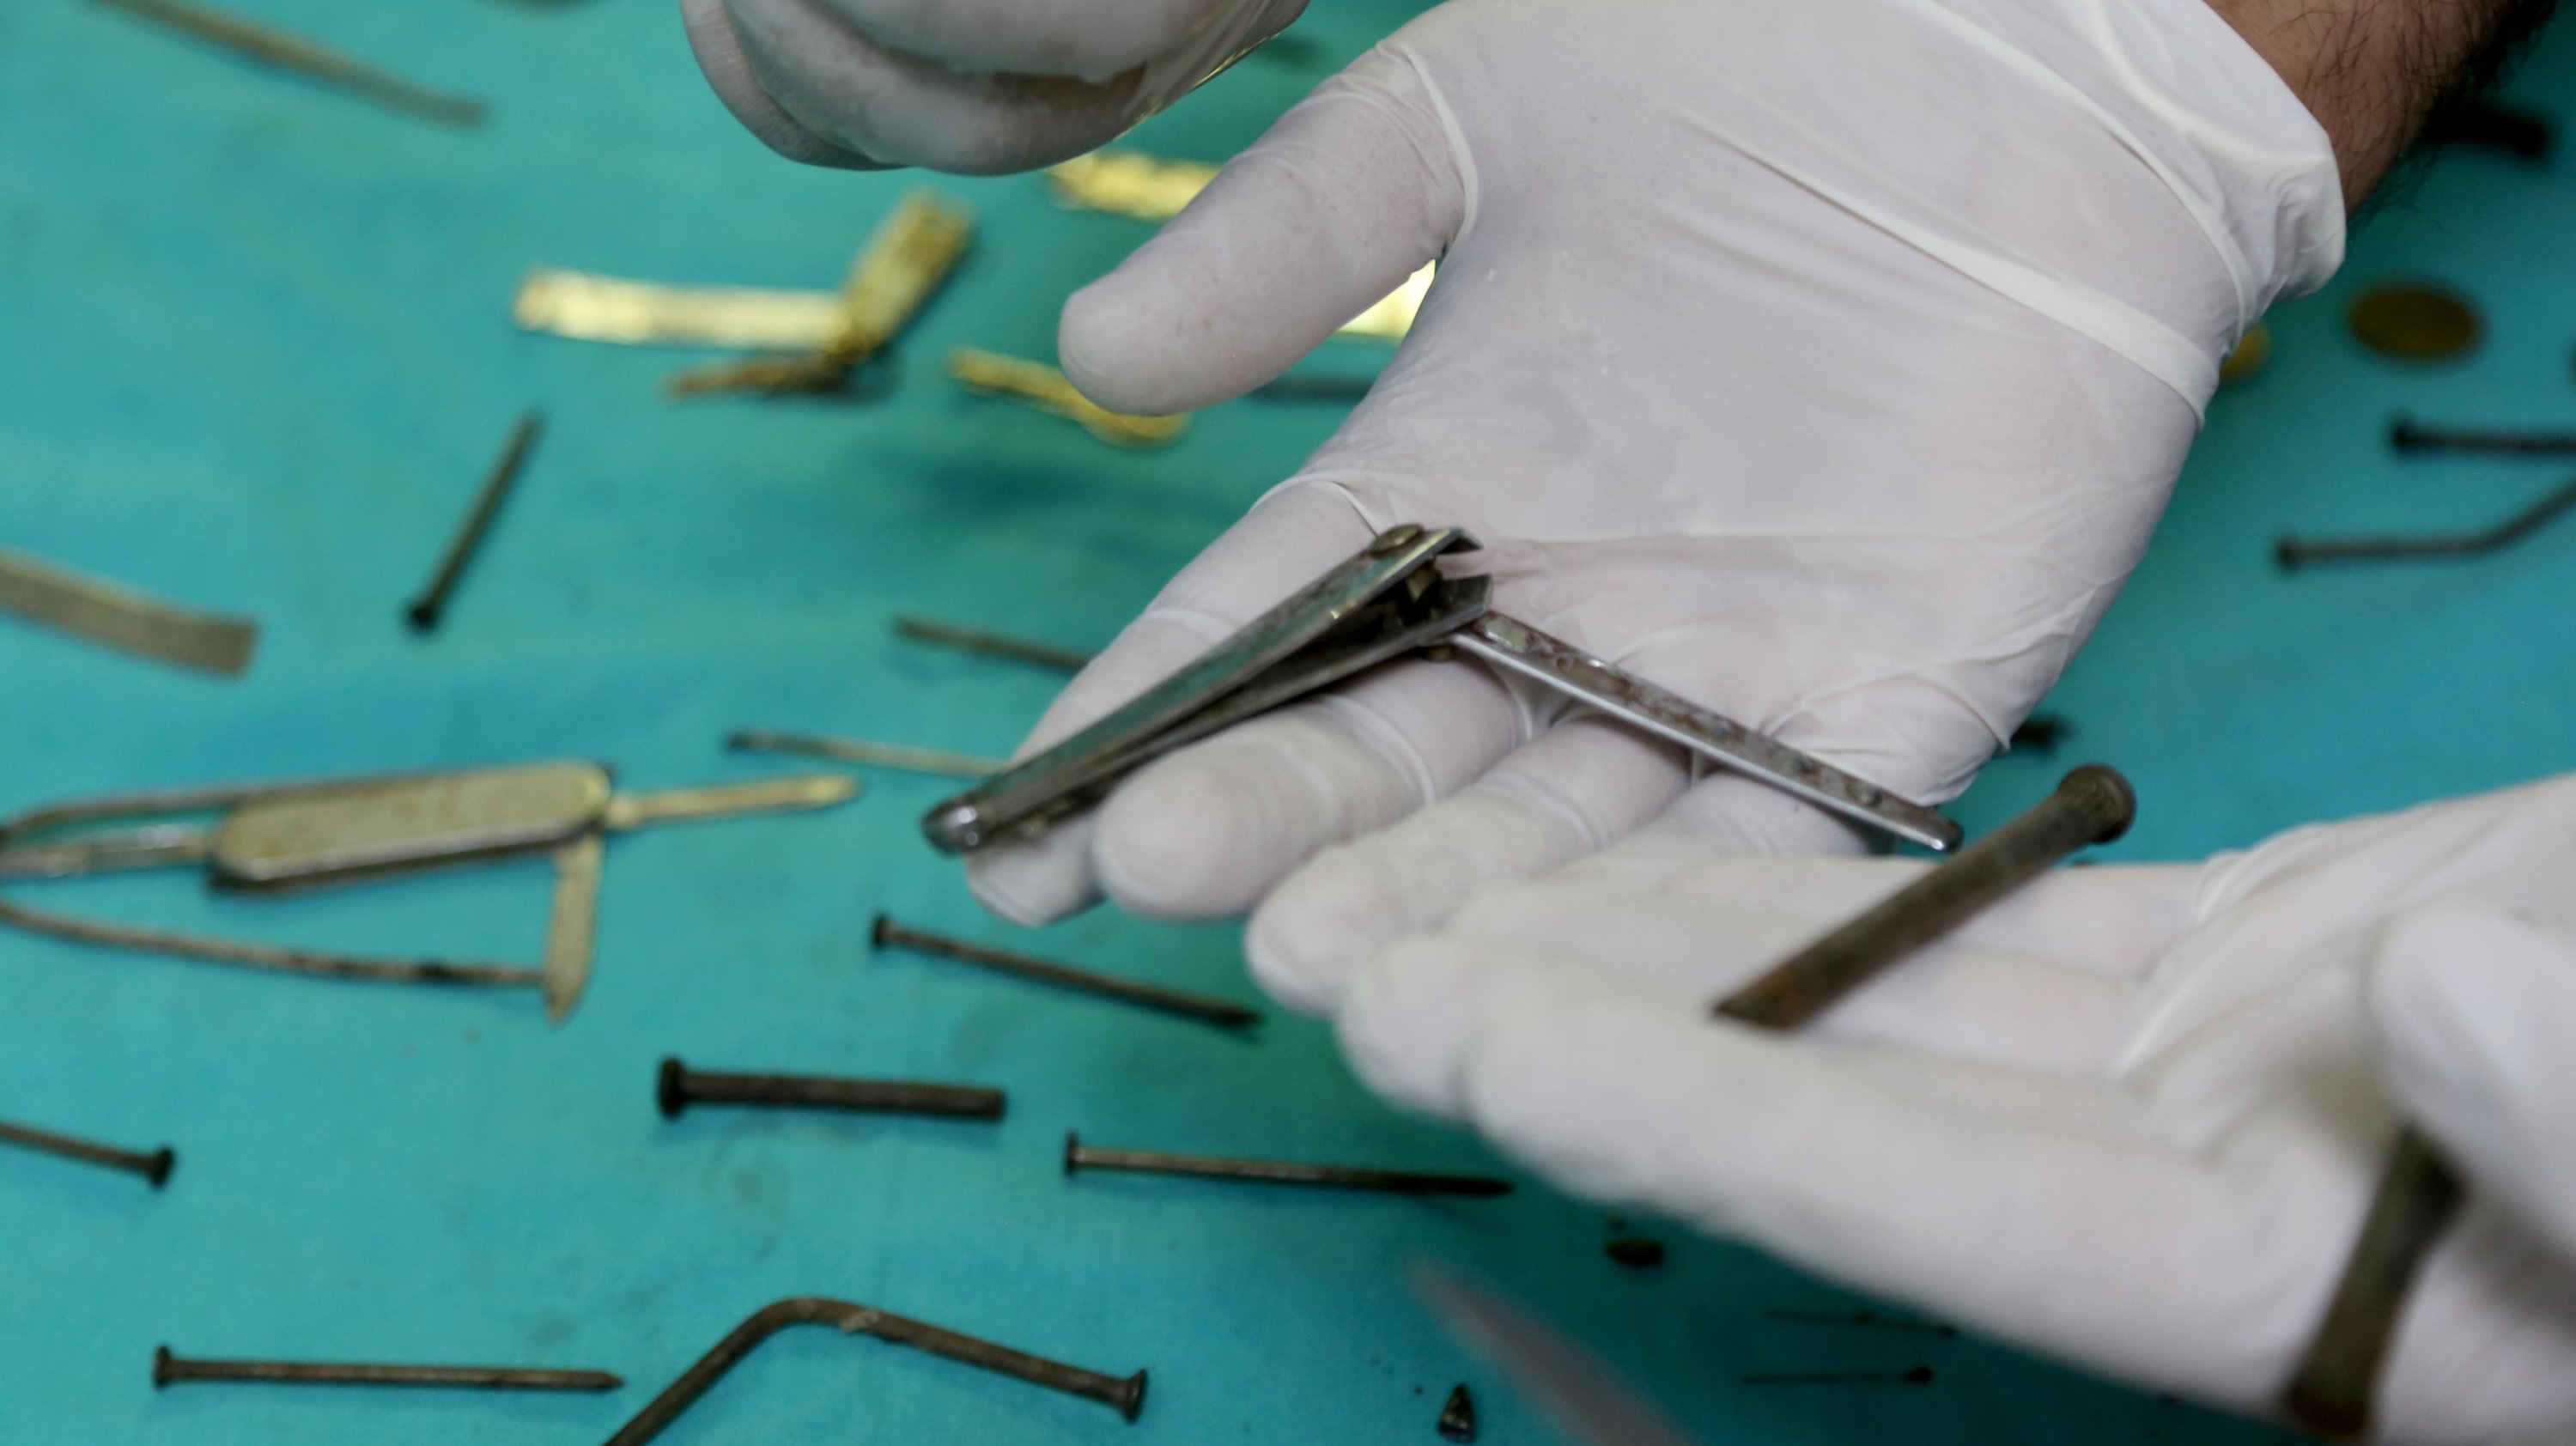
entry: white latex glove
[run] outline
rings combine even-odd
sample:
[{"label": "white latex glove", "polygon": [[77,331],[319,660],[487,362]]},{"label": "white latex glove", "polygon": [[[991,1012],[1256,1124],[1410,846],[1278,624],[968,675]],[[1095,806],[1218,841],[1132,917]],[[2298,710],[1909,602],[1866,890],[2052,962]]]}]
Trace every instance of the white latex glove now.
[{"label": "white latex glove", "polygon": [[764,143],[793,160],[852,169],[912,165],[965,174],[1004,173],[1052,163],[1095,148],[1182,96],[1227,63],[1288,26],[1307,0],[680,0],[687,31],[701,68],[729,110]]},{"label": "white latex glove", "polygon": [[1673,832],[1645,834],[1544,881],[1472,900],[1442,933],[1393,948],[1356,981],[1338,1022],[1346,1053],[1366,1080],[1404,1105],[1469,1120],[1504,1149],[1582,1196],[1656,1208],[1989,1333],[2150,1387],[2249,1412],[2268,1413],[2310,1337],[2347,1256],[2400,1121],[2383,1078],[2469,1180],[2469,1203],[2430,1259],[2402,1319],[2378,1400],[2385,1437],[2415,1443],[2576,1438],[2576,941],[2576,778],[2291,834],[2206,864],[2061,869],[1850,997],[1798,1037],[1711,1020],[1710,1002],[1898,887],[1921,866],[1897,860],[1743,859]]},{"label": "white latex glove", "polygon": [[[1104,404],[1146,412],[1205,406],[1270,378],[1430,257],[1446,257],[1411,337],[1338,435],[1178,577],[1043,718],[1024,754],[1105,713],[1397,521],[1462,525],[1486,543],[1499,608],[1899,793],[1937,803],[1961,789],[2057,675],[2123,582],[2163,506],[2226,348],[2279,292],[2319,281],[2339,259],[2343,218],[2328,139],[2284,84],[2201,0],[1451,0],[1318,89],[1124,265],[1068,302],[1060,352],[1075,381]],[[1328,1008],[1356,961],[1445,914],[1482,883],[1537,874],[1622,836],[1676,801],[1689,779],[1676,751],[1499,682],[1479,664],[1407,662],[1174,756],[1132,779],[1093,820],[974,860],[978,895],[1022,923],[1064,914],[1106,892],[1148,916],[1254,915],[1247,950],[1265,984],[1293,1007]],[[1767,853],[1856,849],[1841,825],[1744,778],[1715,777],[1685,802],[1703,831]]]}]

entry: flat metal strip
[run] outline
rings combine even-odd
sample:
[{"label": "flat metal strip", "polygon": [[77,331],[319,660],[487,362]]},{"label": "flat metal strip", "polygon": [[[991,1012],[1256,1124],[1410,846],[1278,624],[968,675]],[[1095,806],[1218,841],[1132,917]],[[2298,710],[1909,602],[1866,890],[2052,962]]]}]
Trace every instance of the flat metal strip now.
[{"label": "flat metal strip", "polygon": [[213,831],[196,825],[160,824],[102,833],[64,843],[0,850],[0,880],[60,879],[198,863],[210,856]]},{"label": "flat metal strip", "polygon": [[543,990],[549,1019],[559,1025],[570,1015],[585,991],[593,965],[599,892],[604,862],[604,838],[596,831],[561,845],[554,852],[556,873],[543,958]]},{"label": "flat metal strip", "polygon": [[0,610],[127,652],[228,677],[246,671],[256,642],[257,626],[252,620],[195,611],[49,564],[23,553],[0,548]]},{"label": "flat metal strip", "polygon": [[739,783],[646,792],[618,792],[608,803],[603,826],[613,831],[626,831],[658,823],[725,818],[766,813],[820,809],[848,801],[862,792],[859,781],[836,774],[809,774]]},{"label": "flat metal strip", "polygon": [[1456,635],[1456,644],[1495,665],[1530,678],[1740,772],[1746,773],[1837,815],[1937,851],[1953,849],[1963,836],[1958,825],[1938,812],[1906,800],[1600,660],[1563,641],[1509,617],[1489,612]]}]

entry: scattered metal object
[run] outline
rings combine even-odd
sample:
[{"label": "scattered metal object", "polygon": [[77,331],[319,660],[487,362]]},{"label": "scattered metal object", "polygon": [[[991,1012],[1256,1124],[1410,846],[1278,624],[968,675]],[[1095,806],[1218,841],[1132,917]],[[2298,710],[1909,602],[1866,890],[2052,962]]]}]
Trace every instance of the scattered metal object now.
[{"label": "scattered metal object", "polygon": [[1365,397],[1375,384],[1376,376],[1284,375],[1255,388],[1251,395],[1269,400],[1355,402]]},{"label": "scattered metal object", "polygon": [[1771,1319],[1794,1323],[1824,1326],[1876,1329],[1902,1332],[1934,1334],[1946,1339],[1957,1338],[1958,1330],[1951,1325],[1883,1316],[1871,1310],[1821,1311],[1786,1308],[1772,1308],[1765,1312]]},{"label": "scattered metal object", "polygon": [[849,1335],[868,1335],[1048,1389],[1110,1405],[1132,1422],[1141,1410],[1148,1380],[1144,1370],[1123,1379],[1067,1365],[861,1304],[816,1297],[795,1297],[774,1302],[748,1317],[608,1440],[607,1446],[640,1446],[656,1437],[737,1364],[778,1331],[797,1325],[828,1325]]},{"label": "scattered metal object", "polygon": [[2053,754],[2061,742],[2075,734],[2072,722],[2060,715],[2045,713],[2032,713],[2012,733],[2007,750],[2016,752],[2026,750],[2046,755]]},{"label": "scattered metal object", "polygon": [[0,1122],[0,1145],[10,1145],[137,1175],[157,1189],[165,1184],[176,1164],[175,1152],[166,1146],[147,1153],[130,1151],[27,1126]]},{"label": "scattered metal object", "polygon": [[1523,1393],[1556,1420],[1569,1437],[1594,1446],[1689,1446],[1689,1438],[1639,1392],[1589,1351],[1490,1289],[1474,1285],[1442,1269],[1425,1265],[1415,1271],[1415,1289],[1450,1333],[1497,1368]]},{"label": "scattered metal object", "polygon": [[2438,103],[2428,118],[2422,139],[2435,146],[2464,145],[2501,152],[2534,162],[2546,161],[2554,148],[2554,125],[2545,114],[2506,107],[2477,98],[2454,98]]},{"label": "scattered metal object", "polygon": [[2320,538],[2286,534],[2275,543],[2276,562],[2285,571],[2322,563],[2484,556],[2510,547],[2576,506],[2576,480],[2572,480],[2491,527],[2457,534],[2417,534]]},{"label": "scattered metal object", "polygon": [[1741,1383],[1749,1385],[1894,1385],[1919,1386],[1933,1383],[1936,1374],[1931,1366],[1916,1366],[1905,1370],[1812,1371],[1746,1373],[1739,1377]]},{"label": "scattered metal object", "polygon": [[2537,431],[2423,426],[2402,415],[2391,423],[2389,438],[2391,447],[2400,452],[2461,452],[2531,456],[2576,456],[2576,431]]},{"label": "scattered metal object", "polygon": [[2244,334],[2221,362],[2218,379],[2222,386],[2240,385],[2263,370],[2270,360],[2273,350],[2273,337],[2267,325],[2258,323]]},{"label": "scattered metal object", "polygon": [[[693,789],[617,794],[600,765],[571,761],[466,770],[182,788],[89,799],[37,809],[0,822],[0,877],[61,879],[94,872],[203,863],[216,887],[257,891],[329,884],[470,860],[546,852],[555,860],[557,879],[543,968],[369,957],[103,923],[0,901],[0,922],[77,942],[295,973],[359,980],[541,988],[558,1023],[570,1013],[588,979],[603,835],[663,822],[826,807],[857,795],[857,784],[839,775],[810,775]],[[211,825],[161,823],[60,841],[51,835],[133,819],[210,813]]]},{"label": "scattered metal object", "polygon": [[1948,933],[2085,845],[2111,842],[2126,831],[2135,814],[2134,792],[2117,771],[2097,762],[2069,771],[2049,796],[1852,920],[1715,1004],[1714,1016],[1766,1029],[1789,1030],[1803,1026],[1870,979]]},{"label": "scattered metal object", "polygon": [[200,613],[49,564],[21,552],[0,548],[0,611],[127,652],[207,672],[231,676],[246,671],[257,639],[257,625],[248,619]]},{"label": "scattered metal object", "polygon": [[899,636],[993,657],[1004,658],[1069,673],[1078,672],[1090,663],[1094,654],[978,629],[961,626],[909,613],[895,618],[894,629]]},{"label": "scattered metal object", "polygon": [[521,328],[568,338],[633,345],[725,347],[808,353],[828,348],[848,328],[849,300],[840,292],[766,288],[673,286],[553,268],[538,268],[524,278],[513,300],[513,318]]},{"label": "scattered metal object", "polygon": [[1188,427],[1187,415],[1141,416],[1110,411],[1085,397],[1060,370],[1045,364],[972,348],[955,348],[947,356],[950,374],[968,390],[979,395],[1005,397],[1075,422],[1104,442],[1127,448],[1159,447],[1177,440]]},{"label": "scattered metal object", "polygon": [[178,1356],[165,1345],[156,1349],[151,1378],[156,1389],[183,1382],[241,1382],[591,1392],[619,1389],[623,1379],[605,1371],[467,1366],[437,1366],[253,1360],[197,1359]]},{"label": "scattered metal object", "polygon": [[2367,348],[2384,356],[2413,361],[2447,360],[2469,352],[2481,338],[2482,324],[2474,304],[2455,291],[2430,283],[2391,283],[2371,288],[2358,295],[2347,310],[2347,322],[2356,338]]},{"label": "scattered metal object", "polygon": [[984,778],[1008,768],[1007,760],[974,756],[940,750],[843,737],[797,734],[761,729],[739,729],[728,735],[725,746],[731,751],[794,754],[944,776]]},{"label": "scattered metal object", "polygon": [[725,1073],[691,1070],[675,1057],[663,1059],[657,1074],[657,1103],[664,1117],[676,1119],[692,1104],[747,1104],[851,1111],[913,1114],[995,1121],[1004,1117],[1007,1096],[1001,1090],[961,1085],[797,1075]]},{"label": "scattered metal object", "polygon": [[880,913],[872,924],[871,941],[875,948],[901,948],[987,967],[1013,975],[1198,1020],[1228,1028],[1243,1028],[1261,1021],[1258,1011],[1228,1001],[1192,994],[994,948],[901,925]]},{"label": "scattered metal object", "polygon": [[406,607],[405,618],[415,632],[435,630],[451,595],[488,532],[491,523],[514,486],[543,425],[542,414],[531,409],[518,420],[484,478],[467,513],[440,560],[427,587]]},{"label": "scattered metal object", "polygon": [[1489,1177],[1234,1158],[1090,1146],[1068,1132],[1062,1158],[1064,1172],[1069,1176],[1086,1169],[1235,1180],[1256,1183],[1334,1188],[1396,1194],[1490,1197],[1512,1192],[1510,1181]]},{"label": "scattered metal object", "polygon": [[1615,1263],[1634,1269],[1647,1269],[1662,1266],[1667,1256],[1667,1249],[1661,1241],[1647,1237],[1623,1236],[1605,1242],[1604,1253]]},{"label": "scattered metal object", "polygon": [[482,126],[487,111],[482,101],[433,89],[299,36],[217,10],[173,0],[95,0],[100,3],[212,43],[234,53],[337,88],[390,109],[461,128]]},{"label": "scattered metal object", "polygon": [[[1069,209],[1096,211],[1159,224],[1177,215],[1216,175],[1219,167],[1122,150],[1103,150],[1073,158],[1047,169],[1045,182],[1054,201]],[[1410,330],[1433,278],[1434,266],[1426,263],[1389,294],[1339,329],[1342,336],[1388,342],[1400,341]]]},{"label": "scattered metal object", "polygon": [[1451,645],[1842,816],[1937,850],[1956,844],[1960,831],[1951,820],[1734,722],[1488,607],[1489,578],[1445,575],[1436,562],[1445,554],[1475,550],[1477,543],[1461,531],[1399,525],[1159,684],[1067,740],[934,807],[922,822],[927,838],[945,853],[969,852],[1004,840],[1034,837],[1104,796],[1119,780],[1152,760],[1236,723],[1407,653]]},{"label": "scattered metal object", "polygon": [[1460,1443],[1472,1443],[1476,1438],[1478,1425],[1473,1399],[1467,1385],[1462,1382],[1454,1387],[1445,1400],[1435,1425],[1436,1433],[1444,1440]]},{"label": "scattered metal object", "polygon": [[2334,1440],[2360,1440],[2370,1433],[2375,1385],[2409,1292],[2423,1264],[2463,1201],[2462,1185],[2419,1131],[2404,1129],[2390,1155],[2353,1248],[2313,1337],[2281,1399],[2284,1412],[2306,1429]]},{"label": "scattered metal object", "polygon": [[882,351],[913,319],[963,258],[975,230],[975,214],[962,202],[922,188],[904,197],[871,237],[844,284],[842,325],[828,342],[801,356],[755,358],[685,371],[671,377],[665,390],[676,397],[732,391],[783,393],[844,391],[858,365]]}]

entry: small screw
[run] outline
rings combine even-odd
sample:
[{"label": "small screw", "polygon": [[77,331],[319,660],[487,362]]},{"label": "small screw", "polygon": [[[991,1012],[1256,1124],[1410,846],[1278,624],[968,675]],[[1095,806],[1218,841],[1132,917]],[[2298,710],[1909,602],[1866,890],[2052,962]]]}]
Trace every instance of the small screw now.
[{"label": "small screw", "polygon": [[514,486],[542,427],[542,415],[532,410],[519,419],[486,476],[466,516],[441,559],[429,585],[406,609],[406,618],[413,631],[425,633],[436,629],[449,599],[503,503]]},{"label": "small screw", "polygon": [[1002,1091],[972,1086],[830,1077],[692,1071],[676,1057],[662,1060],[657,1077],[657,1101],[665,1118],[678,1118],[692,1103],[742,1104],[928,1115],[998,1121],[1005,1114],[1006,1096]]},{"label": "small screw", "polygon": [[871,939],[876,948],[898,947],[979,965],[1015,975],[1233,1028],[1259,1023],[1260,1013],[1241,1005],[1052,962],[907,927],[880,913],[873,921]]},{"label": "small screw", "polygon": [[1902,1371],[1843,1371],[1748,1373],[1739,1378],[1744,1385],[1822,1384],[1848,1384],[1927,1385],[1935,1380],[1935,1372],[1930,1366],[1918,1366]]},{"label": "small screw", "polygon": [[175,1152],[166,1146],[148,1153],[128,1151],[25,1126],[0,1123],[0,1143],[11,1144],[140,1176],[157,1189],[165,1184],[176,1165]]},{"label": "small screw", "polygon": [[152,1377],[156,1389],[177,1382],[214,1381],[430,1387],[506,1390],[609,1391],[623,1386],[622,1378],[603,1371],[506,1368],[324,1363],[259,1360],[188,1359],[176,1355],[165,1345],[156,1349]]},{"label": "small screw", "polygon": [[1063,1168],[1068,1177],[1084,1169],[1228,1179],[1260,1183],[1341,1188],[1390,1193],[1490,1197],[1508,1193],[1514,1188],[1509,1181],[1487,1177],[1241,1159],[1087,1146],[1068,1132],[1063,1155]]}]

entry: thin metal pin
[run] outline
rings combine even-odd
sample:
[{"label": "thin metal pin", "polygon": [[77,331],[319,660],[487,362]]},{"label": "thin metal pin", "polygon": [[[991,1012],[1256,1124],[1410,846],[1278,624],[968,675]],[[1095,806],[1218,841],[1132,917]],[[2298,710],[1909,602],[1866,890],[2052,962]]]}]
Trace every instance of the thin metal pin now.
[{"label": "thin metal pin", "polygon": [[894,947],[975,964],[1022,977],[1232,1028],[1241,1028],[1260,1022],[1261,1015],[1249,1007],[989,947],[904,926],[879,913],[872,926],[872,943],[878,948]]},{"label": "thin metal pin", "polygon": [[533,409],[519,419],[486,476],[466,516],[443,555],[427,588],[405,609],[408,622],[414,631],[427,632],[436,629],[449,598],[480,546],[496,514],[513,487],[542,428],[542,415]]},{"label": "thin metal pin", "polygon": [[2275,543],[2276,560],[2285,571],[2320,562],[2332,562],[2477,556],[2500,551],[2534,532],[2553,519],[2576,506],[2576,479],[2571,481],[2489,528],[2457,534],[2416,534],[2373,537],[2319,538],[2285,535]]},{"label": "thin metal pin", "polygon": [[1257,397],[1275,400],[1356,402],[1367,395],[1377,380],[1376,376],[1287,375],[1255,388],[1252,394]]},{"label": "thin metal pin", "polygon": [[47,911],[33,910],[0,898],[0,923],[79,943],[175,956],[273,971],[353,980],[497,987],[543,987],[544,971],[525,967],[430,960],[386,959],[276,946],[148,928],[101,923]]},{"label": "thin metal pin", "polygon": [[2400,417],[2391,424],[2389,441],[2393,449],[2402,452],[2457,452],[2543,456],[2576,455],[2576,431],[2546,432],[2424,426],[2407,417]]},{"label": "thin metal pin", "polygon": [[178,1382],[249,1382],[591,1392],[614,1390],[625,1384],[619,1376],[603,1371],[464,1366],[436,1366],[248,1360],[195,1359],[178,1356],[165,1345],[155,1350],[152,1377],[156,1389]]},{"label": "thin metal pin", "polygon": [[2315,1334],[2282,1398],[2284,1411],[2299,1424],[2332,1440],[2360,1439],[2370,1434],[2374,1386],[2414,1278],[2462,1202],[2462,1186],[2422,1134],[2410,1128],[2402,1132],[2381,1177],[2359,1235]]},{"label": "thin metal pin", "polygon": [[1258,1183],[1339,1188],[1388,1193],[1490,1197],[1512,1192],[1510,1181],[1489,1177],[1230,1158],[1089,1146],[1068,1132],[1062,1163],[1067,1176],[1086,1169],[1237,1180]]},{"label": "thin metal pin", "polygon": [[1766,1313],[1770,1318],[1787,1322],[1826,1326],[1866,1328],[1937,1335],[1946,1339],[1957,1337],[1956,1327],[1945,1324],[1886,1317],[1867,1310],[1834,1312],[1772,1307]]},{"label": "thin metal pin", "polygon": [[1747,1373],[1738,1378],[1744,1385],[1828,1384],[1832,1385],[1871,1384],[1919,1386],[1931,1384],[1935,1379],[1935,1372],[1930,1366],[1918,1366],[1905,1370],[1879,1370]]},{"label": "thin metal pin", "polygon": [[2134,793],[2120,773],[2102,764],[2085,764],[2067,773],[2051,796],[1935,867],[1890,897],[1715,1004],[1716,1016],[1768,1029],[1789,1030],[1805,1024],[1874,976],[1944,935],[2087,844],[2110,842],[2125,832],[2135,813]]},{"label": "thin metal pin", "polygon": [[1132,1422],[1141,1410],[1148,1377],[1143,1369],[1124,1379],[1089,1371],[856,1303],[816,1297],[800,1297],[776,1301],[748,1317],[611,1437],[606,1446],[642,1446],[656,1437],[738,1363],[774,1334],[793,1325],[819,1324],[907,1346],[1042,1387],[1110,1405]]},{"label": "thin metal pin", "polygon": [[1005,1114],[1006,1096],[1001,1090],[971,1086],[836,1077],[712,1072],[688,1069],[677,1057],[664,1059],[657,1074],[657,1102],[665,1118],[678,1118],[691,1104],[748,1104],[855,1111],[914,1114],[998,1121]]},{"label": "thin metal pin", "polygon": [[1069,673],[1079,671],[1090,663],[1092,654],[941,621],[917,615],[898,615],[893,624],[898,636],[988,656],[1008,659]]},{"label": "thin metal pin", "polygon": [[309,40],[215,10],[174,0],[97,0],[101,3],[209,42],[246,57],[331,85],[386,107],[463,128],[480,127],[486,114],[483,101],[434,90]]},{"label": "thin metal pin", "polygon": [[176,1152],[165,1146],[149,1153],[129,1151],[30,1127],[0,1122],[0,1142],[137,1175],[157,1189],[165,1184],[176,1164]]},{"label": "thin metal pin", "polygon": [[1009,766],[1006,760],[968,755],[949,751],[842,737],[787,733],[763,729],[738,729],[727,736],[726,745],[730,751],[795,754],[945,776],[981,778],[1002,772]]}]

